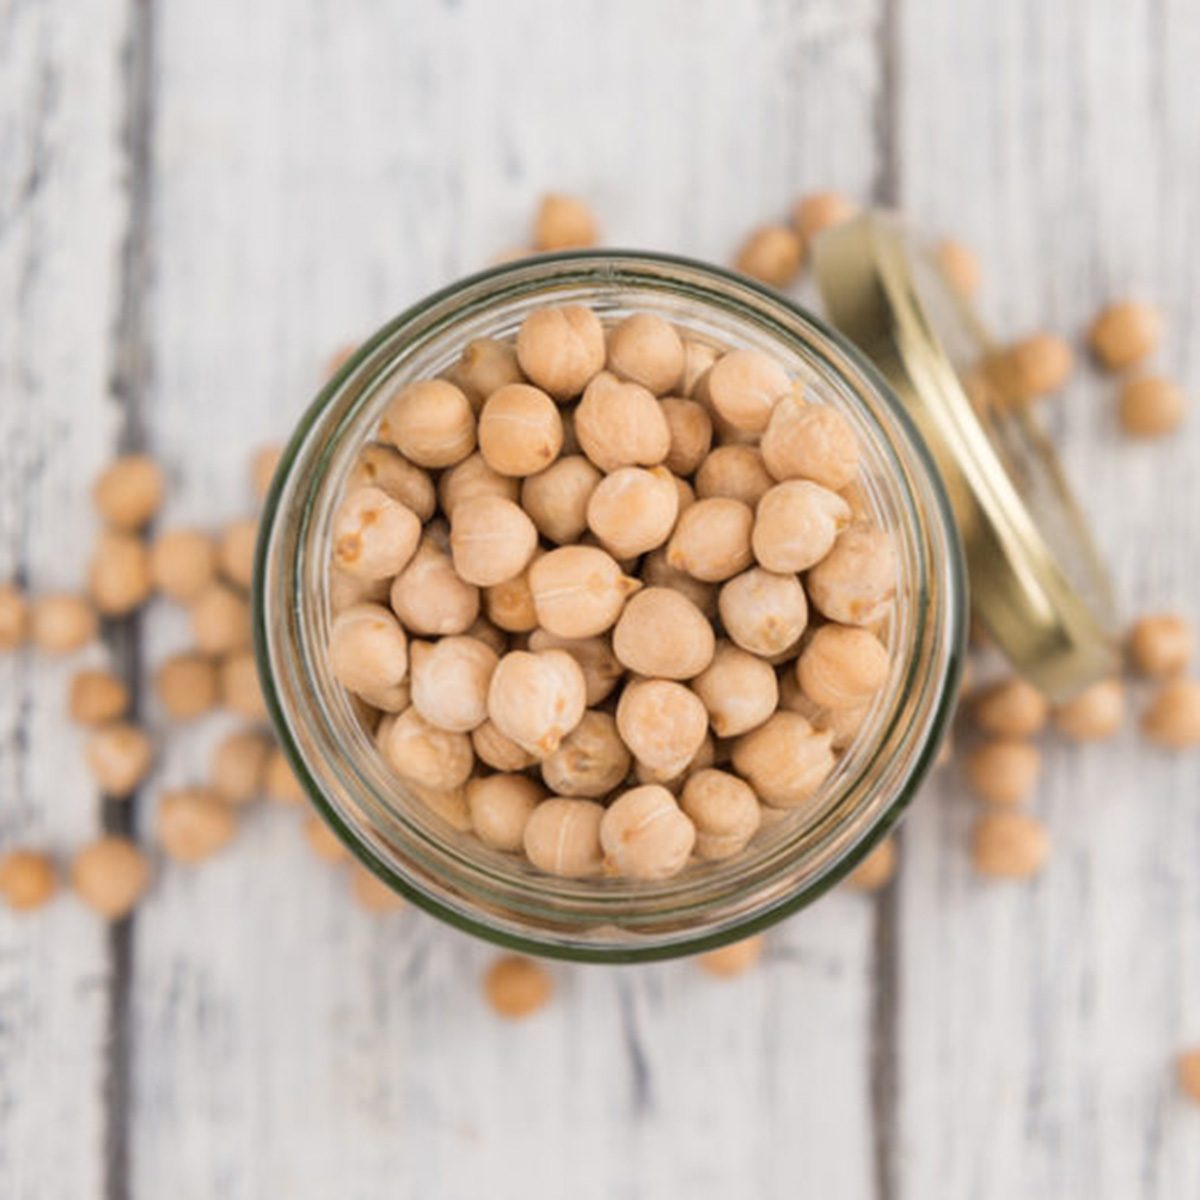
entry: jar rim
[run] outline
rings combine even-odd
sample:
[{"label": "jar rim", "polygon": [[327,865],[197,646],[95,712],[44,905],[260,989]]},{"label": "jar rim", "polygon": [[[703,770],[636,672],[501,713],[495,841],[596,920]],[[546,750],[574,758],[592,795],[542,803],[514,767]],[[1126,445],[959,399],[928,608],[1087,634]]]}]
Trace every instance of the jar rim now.
[{"label": "jar rim", "polygon": [[[784,297],[722,268],[671,255],[607,250],[553,254],[494,267],[442,288],[394,318],[364,343],[319,392],[302,417],[283,454],[263,508],[254,591],[255,649],[268,709],[282,747],[310,799],[356,856],[394,889],[453,925],[511,948],[544,955],[608,961],[637,961],[703,950],[747,936],[803,906],[837,882],[886,834],[913,796],[933,760],[957,698],[966,623],[963,560],[949,503],[933,459],[911,420],[878,372],[855,347],[810,313]],[[535,296],[546,302],[555,290],[574,287],[661,291],[750,323],[797,354],[813,356],[855,396],[870,398],[865,410],[894,456],[901,448],[907,460],[897,461],[915,531],[923,520],[931,537],[922,588],[934,586],[936,604],[920,605],[919,623],[936,615],[939,625],[924,642],[936,655],[939,669],[923,680],[920,703],[908,717],[921,739],[890,781],[890,794],[869,811],[862,805],[840,818],[821,844],[835,852],[822,869],[779,890],[768,886],[772,879],[788,884],[801,862],[795,845],[753,876],[761,902],[710,928],[695,920],[704,897],[681,909],[658,912],[658,933],[626,933],[621,940],[596,941],[593,936],[604,912],[604,887],[542,876],[530,880],[530,894],[558,892],[554,919],[561,923],[581,892],[589,893],[589,928],[579,933],[523,927],[519,907],[499,918],[486,912],[488,887],[464,876],[471,870],[442,838],[440,868],[465,872],[439,891],[405,859],[407,874],[379,846],[378,830],[367,830],[329,796],[304,750],[312,751],[313,729],[297,725],[313,716],[297,709],[296,687],[307,681],[285,679],[284,669],[297,665],[297,649],[276,626],[302,621],[303,589],[293,588],[303,556],[304,508],[296,508],[301,474],[309,503],[329,470],[333,451],[353,432],[385,375],[389,393],[394,386],[391,375],[413,349],[461,326],[468,317],[495,310],[502,301]],[[657,888],[637,887],[638,897],[660,900],[698,884],[678,880]],[[672,911],[682,924],[665,934],[661,926]],[[852,795],[861,773],[837,794]],[[837,813],[834,802],[820,820]]]}]

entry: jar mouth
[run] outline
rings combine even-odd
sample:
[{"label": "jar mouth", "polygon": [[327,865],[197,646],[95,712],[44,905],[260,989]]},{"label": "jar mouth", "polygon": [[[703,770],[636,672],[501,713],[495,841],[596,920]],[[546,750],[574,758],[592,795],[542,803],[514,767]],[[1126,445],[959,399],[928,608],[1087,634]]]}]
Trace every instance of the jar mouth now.
[{"label": "jar mouth", "polygon": [[[899,402],[858,351],[801,307],[737,275],[686,258],[639,252],[587,251],[544,256],[496,267],[442,289],[385,325],[330,379],[304,414],[283,455],[263,511],[254,594],[255,643],[264,694],[281,743],[312,802],[362,862],[414,902],[462,929],[527,952],[580,959],[634,961],[694,952],[746,936],[809,902],[835,883],[892,827],[931,765],[956,700],[965,632],[965,580],[954,520],[933,460]],[[442,372],[473,336],[508,336],[531,307],[547,303],[588,303],[605,320],[623,316],[628,307],[659,312],[693,334],[768,349],[852,421],[864,448],[870,499],[897,543],[901,586],[892,627],[893,673],[865,725],[806,815],[762,831],[743,853],[730,861],[701,863],[664,882],[559,879],[455,831],[412,795],[384,762],[324,660],[330,610],[325,582],[328,523],[351,462],[373,433],[382,408],[400,381]]]}]

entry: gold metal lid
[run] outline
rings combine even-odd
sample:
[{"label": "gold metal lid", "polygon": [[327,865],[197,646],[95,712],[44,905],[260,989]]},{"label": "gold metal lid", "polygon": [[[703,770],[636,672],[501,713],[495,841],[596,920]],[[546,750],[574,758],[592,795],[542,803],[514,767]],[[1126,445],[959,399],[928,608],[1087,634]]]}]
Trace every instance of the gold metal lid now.
[{"label": "gold metal lid", "polygon": [[1109,579],[1046,433],[1030,406],[1016,400],[1003,373],[996,370],[996,347],[970,307],[945,278],[928,249],[911,236],[892,213],[870,212],[822,234],[814,247],[815,271],[830,321],[874,362],[910,413],[937,462],[953,506],[965,546],[975,616],[1018,672],[1053,699],[1063,699],[1115,671],[1118,662]]}]

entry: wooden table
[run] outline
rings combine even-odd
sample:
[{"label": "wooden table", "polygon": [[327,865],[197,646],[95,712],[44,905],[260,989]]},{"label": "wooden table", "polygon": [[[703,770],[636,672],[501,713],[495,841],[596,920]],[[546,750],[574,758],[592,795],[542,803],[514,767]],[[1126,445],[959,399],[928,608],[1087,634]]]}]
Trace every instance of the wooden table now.
[{"label": "wooden table", "polygon": [[[248,511],[247,448],[284,433],[314,388],[327,352],[523,237],[536,195],[559,186],[592,198],[611,241],[728,260],[739,237],[806,189],[831,186],[904,209],[929,230],[957,233],[981,252],[987,313],[999,329],[1079,331],[1103,298],[1132,291],[1162,302],[1170,318],[1161,364],[1195,390],[1200,253],[1200,7],[1188,0],[745,0],[505,0],[255,0],[0,0],[0,569],[39,590],[79,587],[92,536],[89,481],[118,448],[148,446],[173,481],[166,520],[216,522]],[[1150,754],[1131,729],[1109,746],[1050,749],[1037,809],[1054,831],[1055,858],[1031,886],[981,885],[963,851],[973,811],[954,773],[924,796],[904,829],[900,880],[878,899],[836,893],[774,934],[763,969],[721,986],[685,963],[635,969],[556,968],[556,1004],[527,1025],[504,1027],[482,1007],[477,980],[492,952],[414,913],[375,922],[353,907],[340,874],[313,864],[291,810],[255,810],[235,847],[202,870],[165,869],[133,921],[110,931],[69,897],[22,921],[0,913],[0,1194],[13,1200],[390,1197],[448,1200],[777,1197],[979,1200],[1188,1198],[1200,1190],[1200,1116],[1175,1095],[1171,1056],[1200,1035],[1200,759]],[[1200,421],[1163,446],[1132,446],[1116,432],[1112,386],[1085,368],[1051,412],[1069,468],[1094,515],[1126,614],[1163,604],[1197,611]],[[150,836],[158,790],[202,777],[218,723],[173,736],[161,768],[131,808],[101,810],[63,716],[63,689],[74,667],[18,655],[0,662],[0,840],[50,845],[65,858],[105,822]],[[155,661],[187,642],[183,615],[157,606],[98,648],[140,679],[139,711],[163,725],[147,683]]]}]

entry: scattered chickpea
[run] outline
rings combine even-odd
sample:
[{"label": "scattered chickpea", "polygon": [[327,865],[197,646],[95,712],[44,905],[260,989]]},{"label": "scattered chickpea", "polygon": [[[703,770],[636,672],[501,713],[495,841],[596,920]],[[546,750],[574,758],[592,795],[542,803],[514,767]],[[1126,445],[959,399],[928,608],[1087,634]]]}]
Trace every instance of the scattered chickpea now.
[{"label": "scattered chickpea", "polygon": [[658,397],[671,392],[681,380],[684,367],[684,348],[680,336],[671,324],[659,316],[649,313],[635,313],[621,321],[608,335],[607,368],[619,379],[639,384]]},{"label": "scattered chickpea", "polygon": [[325,862],[335,865],[350,861],[350,852],[330,825],[315,813],[309,813],[304,821],[303,830],[305,839],[314,855]]},{"label": "scattered chickpea", "polygon": [[671,780],[686,767],[704,742],[708,723],[706,708],[698,697],[681,683],[660,679],[640,679],[627,683],[622,692],[616,709],[616,722],[622,738],[637,761],[658,781]]},{"label": "scattered chickpea", "polygon": [[515,346],[491,338],[478,338],[467,343],[458,362],[449,373],[451,381],[463,391],[474,409],[478,412],[489,397],[506,385],[524,383],[525,379],[518,362]]},{"label": "scattered chickpea", "polygon": [[1093,321],[1088,335],[1090,346],[1103,366],[1111,371],[1120,371],[1138,364],[1155,352],[1161,339],[1162,321],[1160,312],[1152,306],[1134,301],[1119,301],[1111,304],[1102,310]]},{"label": "scattered chickpea", "polygon": [[1184,749],[1200,745],[1200,682],[1174,678],[1161,686],[1142,718],[1142,731],[1147,738],[1161,747],[1169,749]]},{"label": "scattered chickpea", "polygon": [[596,547],[577,545],[552,550],[537,559],[530,572],[530,586],[538,621],[550,634],[569,639],[585,638],[605,632],[616,622],[627,600],[640,587],[637,581],[623,574],[619,565],[609,553]]},{"label": "scattered chickpea", "polygon": [[555,635],[544,629],[537,629],[530,635],[528,649],[535,652],[550,649],[558,649],[567,652],[579,665],[585,679],[586,701],[589,707],[602,703],[612,692],[623,675],[623,668],[612,649],[609,639],[603,636],[580,638],[565,638]]},{"label": "scattered chickpea", "polygon": [[653,587],[642,590],[628,600],[613,631],[613,650],[618,660],[630,671],[644,676],[678,680],[690,679],[706,669],[712,661],[715,647],[715,638],[711,624],[702,612],[685,596],[670,589]]},{"label": "scattered chickpea", "polygon": [[451,553],[455,572],[466,582],[483,588],[502,583],[520,574],[528,564],[537,547],[537,529],[520,507],[511,501],[493,496],[482,496],[461,503],[456,507],[451,528]]},{"label": "scattered chickpea", "polygon": [[762,801],[776,808],[797,808],[810,800],[831,772],[835,764],[830,733],[815,730],[807,720],[795,713],[778,711],[761,726],[737,738],[733,747],[733,765],[736,771],[750,783]]},{"label": "scattered chickpea", "polygon": [[792,211],[792,223],[807,245],[824,231],[850,220],[858,211],[857,205],[843,194],[831,191],[824,191],[803,196],[795,204]]},{"label": "scattered chickpea", "polygon": [[390,586],[390,606],[407,630],[413,634],[435,636],[464,633],[469,630],[478,617],[480,606],[479,589],[461,579],[455,571],[450,558],[427,535],[422,540],[409,563]]},{"label": "scattered chickpea", "polygon": [[934,248],[934,258],[935,262],[953,289],[961,296],[967,299],[973,298],[978,292],[981,280],[981,270],[977,259],[974,254],[964,243],[951,239],[944,239]]},{"label": "scattered chickpea", "polygon": [[484,594],[484,605],[487,618],[499,629],[512,633],[528,633],[538,626],[538,618],[530,582],[530,572],[540,556],[536,556],[521,573],[512,579],[485,589]]},{"label": "scattered chickpea", "polygon": [[348,474],[345,486],[348,493],[363,487],[373,487],[383,491],[412,511],[423,523],[433,518],[437,501],[434,485],[427,472],[409,461],[392,446],[381,443],[370,443],[361,450],[354,466]]},{"label": "scattered chickpea", "polygon": [[829,554],[806,575],[807,594],[816,609],[824,616],[839,623],[869,626],[880,620],[896,591],[897,583],[896,557],[891,538],[881,530],[862,526],[851,526],[840,535]]},{"label": "scattered chickpea", "polygon": [[617,558],[633,557],[652,550],[665,543],[675,525],[679,510],[679,495],[671,473],[661,466],[648,470],[638,467],[623,467],[613,471],[598,484],[588,501],[587,516],[589,528]]},{"label": "scattered chickpea", "polygon": [[1118,732],[1124,720],[1126,709],[1125,688],[1119,679],[1109,679],[1098,682],[1055,709],[1054,718],[1055,727],[1060,733],[1074,741],[1098,741],[1108,739]]},{"label": "scattered chickpea", "polygon": [[219,543],[218,552],[221,571],[227,580],[240,588],[248,590],[252,583],[258,532],[258,520],[254,516],[234,521],[225,527]]},{"label": "scattered chickpea", "polygon": [[391,612],[382,606],[363,604],[346,609],[334,619],[330,631],[329,654],[331,671],[342,685],[374,706],[385,711],[399,711],[404,705],[405,694],[401,689],[408,671],[408,645],[404,632]]},{"label": "scattered chickpea", "polygon": [[265,721],[268,716],[266,702],[259,679],[255,657],[251,651],[242,651],[226,656],[218,665],[220,703],[226,709],[251,721]]},{"label": "scattered chickpea", "polygon": [[790,480],[772,487],[758,503],[752,534],[752,549],[760,566],[777,573],[800,572],[813,567],[829,553],[842,530],[850,523],[850,507],[837,493],[808,480]]},{"label": "scattered chickpea", "polygon": [[171,656],[162,663],[155,674],[154,687],[159,701],[169,718],[176,721],[190,720],[212,710],[217,703],[219,689],[216,665],[209,657],[193,653],[184,653]]},{"label": "scattered chickpea", "polygon": [[100,474],[93,488],[93,500],[100,515],[114,530],[135,531],[144,527],[159,510],[165,491],[165,481],[161,469],[147,455],[133,454],[117,459]]},{"label": "scattered chickpea", "polygon": [[744,650],[767,658],[782,654],[797,644],[807,625],[808,611],[804,590],[794,575],[775,574],[756,567],[737,576],[722,587],[718,599],[718,610],[728,636]]},{"label": "scattered chickpea", "polygon": [[603,864],[603,852],[600,835],[600,826],[606,810],[594,801],[577,798],[551,797],[537,805],[525,825],[523,843],[526,855],[533,865],[552,875],[568,878],[583,878],[600,874]]},{"label": "scattered chickpea", "polygon": [[1017,805],[1026,801],[1036,786],[1041,769],[1041,755],[1036,747],[1026,742],[1011,738],[997,738],[982,743],[971,750],[965,757],[964,764],[967,780],[971,788],[981,799],[996,805]]},{"label": "scattered chickpea", "polygon": [[735,259],[735,268],[743,274],[777,288],[785,288],[793,282],[799,273],[803,255],[804,243],[798,234],[785,225],[769,224],[755,229],[740,246]]},{"label": "scattered chickpea", "polygon": [[231,732],[217,745],[213,754],[211,770],[211,786],[219,797],[230,804],[246,804],[263,792],[266,769],[271,752],[271,744],[265,735],[251,730]]},{"label": "scattered chickpea", "polygon": [[671,449],[671,433],[667,418],[654,394],[640,384],[621,381],[605,371],[598,375],[588,384],[574,413],[574,431],[584,453],[602,472],[610,472],[624,466],[653,466],[663,463]]},{"label": "scattered chickpea", "polygon": [[776,483],[766,468],[758,447],[746,445],[726,445],[715,448],[700,465],[695,475],[696,492],[699,499],[726,498],[739,500],[753,509]]},{"label": "scattered chickpea", "polygon": [[492,676],[488,694],[488,716],[500,732],[540,759],[554,753],[564,737],[583,719],[586,702],[586,686],[582,670],[573,658],[563,650],[552,649],[538,652],[514,651],[501,658]]},{"label": "scattered chickpea", "polygon": [[520,1020],[532,1015],[548,1004],[553,992],[553,983],[545,968],[530,959],[514,955],[505,955],[494,961],[484,976],[484,993],[490,1007],[501,1017],[511,1020]]},{"label": "scattered chickpea", "polygon": [[478,432],[480,452],[487,465],[501,475],[509,477],[526,477],[545,469],[559,456],[563,442],[563,425],[556,403],[545,392],[528,384],[517,383],[504,386],[487,399],[480,414]]},{"label": "scattered chickpea", "polygon": [[1183,422],[1186,411],[1186,402],[1182,389],[1173,381],[1161,376],[1145,376],[1128,380],[1121,388],[1118,400],[1120,422],[1125,432],[1133,437],[1150,438],[1163,436],[1176,430]]},{"label": "scattered chickpea", "polygon": [[1038,874],[1049,855],[1050,843],[1048,832],[1040,822],[1026,813],[1014,811],[986,811],[977,819],[972,836],[972,861],[977,872],[987,877],[999,879],[1025,879]]},{"label": "scattered chickpea", "polygon": [[585,307],[572,305],[555,308],[538,308],[524,318],[517,335],[516,352],[521,369],[531,382],[561,402],[580,394],[605,366],[606,346],[603,327],[595,314]]},{"label": "scattered chickpea", "polygon": [[759,350],[731,350],[720,357],[707,374],[706,392],[709,402],[719,415],[737,429],[752,433],[761,433],[767,428],[776,403],[791,392],[792,382],[781,364]]},{"label": "scattered chickpea", "polygon": [[1023,679],[1015,677],[997,682],[982,689],[970,701],[970,715],[976,726],[985,733],[1004,738],[1028,738],[1040,733],[1046,726],[1050,711],[1049,702],[1037,689]]},{"label": "scattered chickpea", "polygon": [[150,880],[150,867],[146,858],[136,845],[127,838],[112,835],[102,837],[86,846],[76,855],[71,868],[71,882],[76,893],[85,904],[107,920],[119,920],[127,916],[148,888]]},{"label": "scattered chickpea", "polygon": [[542,198],[534,221],[533,236],[534,247],[542,252],[591,247],[597,244],[599,237],[596,219],[588,205],[579,198],[561,193],[548,193]]},{"label": "scattered chickpea", "polygon": [[686,865],[695,841],[696,829],[669,790],[659,785],[651,784],[627,790],[606,809],[600,825],[600,835],[607,868],[622,877],[643,880],[661,880],[675,875]]},{"label": "scattered chickpea", "polygon": [[536,758],[498,730],[490,718],[474,729],[471,734],[473,749],[480,760],[497,771],[507,773],[522,771],[538,762]]},{"label": "scattered chickpea", "polygon": [[526,825],[532,813],[546,795],[545,789],[536,781],[525,775],[500,773],[473,779],[467,783],[465,792],[473,831],[485,845],[493,849],[515,853],[522,849]]},{"label": "scattered chickpea", "polygon": [[274,443],[259,447],[251,457],[250,472],[252,487],[255,496],[260,502],[264,500],[269,490],[283,452],[283,447]]},{"label": "scattered chickpea", "polygon": [[897,858],[895,841],[892,837],[887,837],[870,850],[846,877],[846,885],[853,890],[867,892],[878,892],[889,883],[895,875]]},{"label": "scattered chickpea", "polygon": [[1047,333],[1036,333],[1015,342],[1002,352],[1000,367],[1007,391],[1020,401],[1028,401],[1058,392],[1067,384],[1074,366],[1074,356],[1069,344],[1063,338]]},{"label": "scattered chickpea", "polygon": [[1129,634],[1129,652],[1133,667],[1141,675],[1154,679],[1166,679],[1181,674],[1188,666],[1195,652],[1196,636],[1192,623],[1182,615],[1163,613],[1144,617],[1135,622]]},{"label": "scattered chickpea", "polygon": [[97,728],[90,736],[84,749],[87,764],[103,793],[118,799],[124,799],[132,794],[149,773],[153,760],[153,749],[150,739],[144,731],[126,722],[114,722]]},{"label": "scattered chickpea", "polygon": [[470,738],[464,733],[439,729],[431,724],[412,706],[399,714],[387,734],[382,750],[385,758],[397,773],[413,784],[434,790],[447,791],[460,787],[470,775],[475,761]]},{"label": "scattered chickpea", "polygon": [[708,860],[726,859],[740,853],[758,830],[760,823],[759,803],[748,783],[727,772],[707,767],[689,776],[683,788],[679,805],[695,826],[695,851],[698,857]]},{"label": "scattered chickpea", "polygon": [[351,894],[360,907],[366,911],[375,915],[382,915],[403,910],[407,905],[405,899],[367,867],[356,862],[352,867],[350,877]]},{"label": "scattered chickpea", "polygon": [[94,726],[117,720],[125,715],[129,708],[130,696],[128,687],[113,673],[106,670],[87,669],[79,672],[72,678],[68,700],[68,711],[71,721],[84,726]]},{"label": "scattered chickpea", "polygon": [[403,570],[415,551],[421,536],[421,522],[413,511],[379,488],[367,485],[348,493],[340,503],[332,521],[333,563],[339,570],[361,579],[370,580],[394,576]]},{"label": "scattered chickpea", "polygon": [[211,792],[198,788],[186,788],[165,792],[159,802],[157,830],[159,843],[167,856],[180,863],[193,864],[209,858],[231,842],[236,832],[237,822],[234,809]]},{"label": "scattered chickpea", "polygon": [[184,603],[192,602],[215,580],[218,556],[215,540],[206,532],[196,529],[176,529],[162,533],[151,546],[149,554],[149,570],[152,586],[171,599]]},{"label": "scattered chickpea", "polygon": [[1200,1103],[1200,1049],[1192,1049],[1179,1055],[1176,1066],[1177,1077],[1180,1088],[1186,1097],[1193,1102]]},{"label": "scattered chickpea", "polygon": [[287,757],[280,747],[276,746],[271,751],[266,764],[263,781],[265,794],[272,799],[286,803],[304,803],[306,794]]},{"label": "scattered chickpea", "polygon": [[646,586],[668,587],[682,594],[711,619],[716,613],[716,587],[697,579],[683,570],[669,565],[669,545],[665,548],[660,548],[644,557],[642,561],[642,578]]},{"label": "scattered chickpea", "polygon": [[617,788],[627,776],[632,764],[631,756],[620,736],[616,721],[609,713],[588,709],[579,723],[563,740],[555,751],[541,762],[541,775],[546,785],[554,794],[573,797],[600,798]]},{"label": "scattered chickpea", "polygon": [[84,598],[69,595],[53,594],[40,597],[32,604],[30,614],[30,633],[33,643],[44,652],[57,655],[71,653],[85,646],[95,638],[98,625],[95,611]]},{"label": "scattered chickpea", "polygon": [[525,479],[522,483],[520,497],[522,506],[531,518],[542,536],[561,546],[576,541],[587,529],[587,505],[602,477],[596,467],[583,455],[572,455],[560,459],[544,470]]},{"label": "scattered chickpea", "polygon": [[707,973],[718,978],[732,978],[742,974],[756,965],[761,960],[765,946],[765,939],[763,935],[758,934],[704,953],[698,956],[697,962],[701,969]]},{"label": "scattered chickpea", "polygon": [[137,535],[106,530],[98,538],[89,569],[89,593],[97,609],[103,616],[118,617],[127,615],[142,605],[151,595],[152,585],[148,547]]},{"label": "scattered chickpea", "polygon": [[847,419],[831,406],[824,404],[808,404],[790,394],[776,405],[761,442],[761,451],[765,467],[776,480],[807,479],[833,491],[849,486],[856,479],[860,462],[859,443]]},{"label": "scattered chickpea", "polygon": [[52,899],[58,888],[57,873],[53,862],[46,854],[26,849],[14,849],[0,857],[0,899],[10,910],[18,912],[32,911],[43,906]]},{"label": "scattered chickpea", "polygon": [[22,591],[14,583],[0,584],[0,651],[11,651],[23,645],[28,635],[29,623],[28,604]]},{"label": "scattered chickpea", "polygon": [[413,706],[424,719],[437,728],[454,732],[468,732],[487,720],[487,695],[491,677],[499,660],[497,654],[483,642],[464,636],[452,636],[434,642],[414,642],[411,649],[412,675],[411,693]]},{"label": "scattered chickpea", "polygon": [[797,661],[797,678],[804,693],[821,706],[832,710],[860,708],[869,703],[887,680],[891,664],[887,650],[880,640],[867,630],[856,627],[827,624],[817,629]]},{"label": "scattered chickpea", "polygon": [[697,500],[680,517],[666,549],[666,562],[669,567],[683,571],[694,578],[707,583],[721,582],[730,579],[752,563],[751,536],[754,518],[751,509],[741,501],[724,498]]},{"label": "scattered chickpea", "polygon": [[676,396],[667,396],[659,404],[666,419],[670,433],[670,448],[664,465],[678,476],[691,475],[705,460],[709,453],[713,437],[712,420],[703,405],[696,401]]}]

